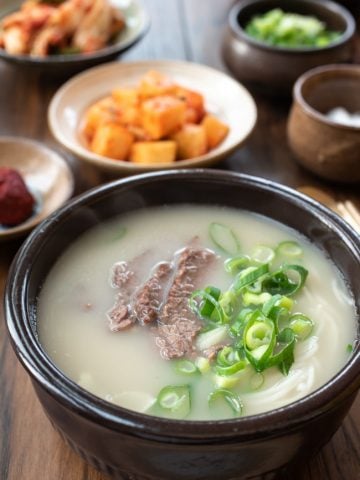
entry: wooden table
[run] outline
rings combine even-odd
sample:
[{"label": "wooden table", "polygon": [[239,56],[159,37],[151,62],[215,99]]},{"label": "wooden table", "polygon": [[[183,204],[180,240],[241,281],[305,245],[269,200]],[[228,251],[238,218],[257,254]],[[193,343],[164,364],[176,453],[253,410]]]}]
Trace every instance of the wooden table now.
[{"label": "wooden table", "polygon": [[[0,480],[102,480],[104,476],[86,464],[66,446],[51,426],[43,413],[31,387],[29,379],[16,359],[6,333],[3,309],[0,305]],[[220,47],[222,34],[231,0],[145,0],[145,4],[152,17],[152,29],[142,42],[123,56],[121,60],[154,59],[184,59],[209,65],[226,71],[221,59]],[[249,142],[229,158],[222,162],[218,167],[260,176],[295,187],[307,184],[328,189],[337,198],[350,198],[360,206],[360,193],[357,187],[341,187],[323,183],[306,172],[296,164],[286,142],[286,124],[289,102],[266,98],[253,92],[258,106],[259,114],[258,125]],[[19,135],[39,140],[63,153],[67,158],[76,175],[76,191],[80,192],[102,180],[98,177],[82,172],[76,160],[60,148],[51,137],[46,123],[46,113],[49,100],[62,82],[36,73],[25,73],[11,66],[0,63],[0,135]],[[360,480],[360,395],[341,427],[332,439],[299,475],[299,480]],[[0,244],[0,298],[3,293],[9,265],[22,241],[13,241]]]}]

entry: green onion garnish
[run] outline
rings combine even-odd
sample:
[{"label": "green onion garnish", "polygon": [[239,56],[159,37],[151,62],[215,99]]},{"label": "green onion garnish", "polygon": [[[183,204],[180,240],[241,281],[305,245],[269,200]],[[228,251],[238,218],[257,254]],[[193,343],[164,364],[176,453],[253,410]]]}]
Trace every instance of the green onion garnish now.
[{"label": "green onion garnish", "polygon": [[257,245],[254,249],[251,254],[251,258],[257,263],[271,263],[275,256],[275,253],[273,249],[265,245]]},{"label": "green onion garnish", "polygon": [[346,348],[346,349],[348,353],[352,353],[353,351],[353,346],[352,344],[348,344]]},{"label": "green onion garnish", "polygon": [[225,314],[218,301],[221,291],[214,287],[209,286],[202,290],[196,290],[191,296],[189,300],[189,305],[193,312],[201,318],[210,319],[217,323],[224,323],[225,319]]},{"label": "green onion garnish", "polygon": [[163,388],[159,393],[157,397],[155,408],[155,412],[174,418],[183,419],[189,414],[190,410],[190,387],[187,385],[181,385],[179,386],[167,386]]},{"label": "green onion garnish", "polygon": [[226,260],[224,264],[225,270],[229,273],[233,274],[237,273],[250,265],[250,259],[248,256],[244,255],[238,255],[240,256],[233,257]]},{"label": "green onion garnish", "polygon": [[231,410],[234,416],[241,416],[243,409],[243,405],[241,400],[238,395],[231,391],[227,389],[223,388],[219,388],[211,393],[208,398],[208,403],[210,408],[214,409],[217,404],[223,405],[227,405]]},{"label": "green onion garnish", "polygon": [[272,273],[269,277],[265,279],[263,283],[263,287],[265,290],[273,295],[277,294],[286,295],[293,295],[300,290],[303,286],[307,278],[308,272],[304,267],[297,265],[283,264],[278,271]]},{"label": "green onion garnish", "polygon": [[309,337],[312,332],[314,326],[313,322],[310,318],[305,315],[301,313],[296,313],[291,316],[289,320],[289,328],[291,328],[294,333],[295,337],[300,340],[304,340]]},{"label": "green onion garnish", "polygon": [[225,225],[218,223],[212,222],[209,227],[209,235],[213,243],[221,250],[226,253],[231,255],[235,255],[238,253],[240,246],[239,241],[236,235],[232,229]]},{"label": "green onion garnish", "polygon": [[267,362],[272,354],[276,341],[275,328],[273,323],[261,314],[260,310],[256,310],[246,325],[243,335],[243,342],[246,356],[257,372],[261,372],[267,368]]},{"label": "green onion garnish", "polygon": [[193,375],[199,373],[199,371],[195,363],[189,360],[184,359],[176,362],[176,371],[181,374],[189,375]]},{"label": "green onion garnish", "polygon": [[233,288],[236,293],[240,292],[243,288],[256,282],[259,278],[268,273],[269,269],[269,264],[264,264],[258,267],[249,267],[240,272],[237,276],[234,283]]},{"label": "green onion garnish", "polygon": [[276,253],[283,256],[289,257],[293,257],[293,258],[302,256],[303,252],[303,251],[300,245],[295,241],[285,241],[280,243],[279,243],[276,249]]}]

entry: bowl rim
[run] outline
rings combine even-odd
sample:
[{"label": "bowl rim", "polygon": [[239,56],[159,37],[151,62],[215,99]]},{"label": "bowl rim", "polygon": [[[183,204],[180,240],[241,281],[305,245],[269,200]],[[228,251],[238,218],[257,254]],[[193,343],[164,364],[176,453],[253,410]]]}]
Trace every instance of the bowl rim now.
[{"label": "bowl rim", "polygon": [[[76,209],[89,205],[111,194],[118,188],[126,190],[158,181],[196,179],[200,182],[211,182],[220,184],[245,185],[281,196],[285,202],[290,202],[296,206],[306,207],[314,217],[330,226],[359,260],[360,258],[360,239],[355,231],[343,220],[334,213],[314,200],[286,186],[267,180],[243,174],[218,170],[199,169],[195,170],[182,169],[175,171],[163,171],[138,175],[99,186],[77,197],[50,216],[29,236],[17,254],[11,266],[7,283],[4,303],[7,328],[15,353],[27,371],[39,386],[66,408],[87,419],[110,429],[137,436],[149,438],[157,441],[188,442],[203,442],[212,443],[233,438],[244,440],[274,434],[285,429],[289,430],[305,422],[310,421],[332,409],[337,403],[355,393],[360,384],[358,373],[360,366],[360,346],[358,338],[353,353],[341,370],[324,385],[305,397],[283,407],[260,414],[232,419],[202,421],[176,420],[158,417],[132,411],[110,403],[83,389],[59,370],[41,347],[37,337],[31,326],[26,298],[28,288],[26,279],[31,272],[32,264],[36,259],[36,252],[46,241],[46,236],[50,233]],[[359,325],[359,312],[356,313]]]},{"label": "bowl rim", "polygon": [[26,54],[16,55],[10,54],[2,48],[0,48],[0,59],[14,63],[32,66],[47,66],[64,65],[68,66],[92,63],[110,58],[127,50],[142,39],[149,30],[151,22],[150,17],[143,5],[143,0],[130,0],[136,4],[141,14],[142,24],[137,34],[125,40],[113,43],[91,53],[76,53],[69,55],[61,54],[53,55],[49,55],[45,57],[33,56]]},{"label": "bowl rim", "polygon": [[[255,129],[258,118],[257,106],[254,97],[245,86],[238,82],[225,72],[209,66],[191,61],[181,60],[156,59],[156,60],[138,60],[123,62],[112,62],[96,66],[76,75],[63,84],[53,95],[48,108],[47,117],[50,130],[55,139],[64,147],[90,165],[112,172],[138,174],[144,171],[175,170],[181,168],[200,167],[205,163],[209,165],[230,154],[245,143]],[[172,163],[152,165],[148,164],[138,164],[129,161],[112,159],[96,154],[82,145],[80,141],[74,142],[67,137],[58,126],[59,122],[57,118],[58,105],[61,101],[63,95],[88,76],[107,69],[113,69],[126,70],[127,68],[148,70],[153,69],[160,69],[165,66],[172,68],[197,70],[219,78],[224,78],[245,95],[251,104],[252,114],[251,121],[248,125],[244,135],[240,138],[235,138],[232,144],[222,151],[222,144],[203,155],[188,159],[178,160]]]},{"label": "bowl rim", "polygon": [[360,87],[360,65],[356,64],[330,64],[323,66],[319,66],[309,70],[302,74],[296,81],[293,88],[293,98],[310,117],[322,123],[335,128],[349,131],[360,132],[360,126],[342,124],[331,119],[314,108],[307,102],[303,95],[303,90],[307,82],[308,82],[317,77],[326,76],[333,73],[340,78],[344,78],[348,76],[352,76],[353,73],[357,74],[359,79],[359,89]]},{"label": "bowl rim", "polygon": [[353,16],[345,7],[331,0],[326,0],[326,2],[322,0],[302,0],[302,3],[310,6],[319,5],[337,15],[341,17],[346,22],[346,27],[338,39],[326,46],[320,47],[302,47],[292,48],[288,47],[271,45],[260,41],[248,35],[238,22],[238,17],[245,8],[263,1],[264,0],[247,0],[243,1],[239,0],[231,8],[228,15],[228,24],[233,34],[238,38],[248,43],[257,48],[275,53],[292,54],[296,55],[303,54],[311,54],[330,51],[348,42],[354,36],[356,29],[356,24]]}]

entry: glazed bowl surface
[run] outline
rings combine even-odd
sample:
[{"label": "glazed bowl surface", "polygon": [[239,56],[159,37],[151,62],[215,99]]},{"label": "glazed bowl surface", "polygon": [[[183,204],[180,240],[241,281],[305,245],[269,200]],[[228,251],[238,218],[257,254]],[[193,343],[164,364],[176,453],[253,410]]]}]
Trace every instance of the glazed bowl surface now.
[{"label": "glazed bowl surface", "polygon": [[[228,23],[223,40],[223,54],[225,62],[230,69],[241,81],[248,82],[266,93],[271,94],[290,95],[292,87],[297,78],[306,71],[317,66],[332,63],[338,63],[350,61],[353,54],[352,38],[355,32],[355,20],[348,10],[334,1],[300,0],[290,0],[286,2],[279,0],[247,0],[236,3],[229,12]],[[339,39],[324,47],[312,47],[290,48],[270,45],[255,39],[246,33],[245,26],[254,16],[265,13],[275,8],[280,8],[287,12],[316,17],[327,25],[329,29],[341,32]]]},{"label": "glazed bowl surface", "polygon": [[360,239],[352,229],[336,215],[316,202],[286,187],[253,177],[220,171],[200,170],[181,170],[174,172],[160,172],[142,175],[104,185],[80,196],[46,220],[27,240],[13,263],[8,281],[5,304],[8,330],[16,353],[31,378],[37,395],[46,413],[54,426],[71,446],[85,459],[114,478],[123,479],[150,480],[175,478],[179,480],[198,480],[253,479],[264,474],[273,479],[281,471],[288,476],[294,465],[301,465],[327,441],[340,425],[354,399],[359,386],[360,348],[358,341],[346,365],[325,385],[306,397],[284,407],[262,414],[235,419],[210,421],[169,420],[131,411],[114,405],[87,392],[63,374],[53,363],[40,344],[37,335],[37,299],[42,285],[52,266],[69,245],[86,230],[119,214],[152,206],[179,204],[198,204],[227,206],[250,211],[280,222],[295,229],[309,239],[335,262],[355,300],[357,312],[359,312]]},{"label": "glazed bowl surface", "polygon": [[328,65],[311,70],[299,78],[294,86],[293,103],[288,122],[288,136],[289,144],[300,164],[317,175],[327,180],[341,182],[355,183],[360,181],[360,126],[342,124],[327,116],[333,109],[341,108],[350,114],[360,114],[360,65]]}]

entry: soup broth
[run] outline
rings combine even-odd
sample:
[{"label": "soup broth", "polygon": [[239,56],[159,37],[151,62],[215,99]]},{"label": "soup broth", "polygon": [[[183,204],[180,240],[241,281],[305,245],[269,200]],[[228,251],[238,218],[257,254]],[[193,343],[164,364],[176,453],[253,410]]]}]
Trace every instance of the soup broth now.
[{"label": "soup broth", "polygon": [[[310,393],[328,381],[345,363],[355,336],[355,307],[342,279],[333,264],[316,248],[296,232],[264,217],[229,208],[189,205],[160,207],[133,212],[99,226],[81,236],[59,259],[46,279],[38,300],[38,331],[41,344],[60,370],[85,389],[100,397],[123,407],[151,414],[198,420],[257,414],[288,404]],[[247,364],[230,375],[226,375],[218,353],[225,347],[236,345],[236,336],[222,335],[221,328],[224,324],[216,314],[216,308],[208,319],[198,317],[200,307],[206,299],[200,295],[191,296],[197,328],[192,332],[186,331],[188,342],[174,345],[161,329],[158,318],[150,318],[149,309],[135,309],[130,320],[118,311],[137,294],[140,298],[139,289],[155,274],[158,290],[141,291],[142,298],[163,290],[162,297],[156,298],[151,305],[158,313],[172,292],[171,282],[181,263],[181,255],[189,249],[203,252],[195,283],[189,285],[190,272],[180,288],[193,290],[213,286],[223,292],[231,291],[235,276],[224,268],[224,263],[229,257],[244,258],[276,254],[270,263],[275,271],[279,266],[279,245],[287,246],[286,258],[309,271],[305,284],[291,299],[293,312],[311,320],[311,328],[303,340],[296,342],[293,361],[287,371],[286,362],[264,369],[259,362],[253,364],[246,359],[254,360],[256,350],[241,347],[239,357],[229,361],[229,365]],[[239,309],[262,310],[263,304],[252,304],[259,296],[255,281],[248,293],[248,305],[240,305]],[[179,400],[187,411],[179,416],[175,409],[159,410],[159,391],[166,407]],[[116,280],[116,273],[126,274],[125,265],[133,265],[134,275]],[[218,328],[219,338],[209,342],[203,332]],[[268,343],[257,333],[256,340],[264,351]],[[198,352],[201,337],[207,346]],[[159,261],[166,268],[166,272],[159,269]],[[218,303],[212,298],[208,307]],[[124,288],[132,291],[124,297]],[[187,296],[184,308],[190,308]],[[110,318],[115,307],[117,316]],[[256,266],[265,262],[258,258]],[[174,315],[170,308],[168,318]],[[300,253],[295,250],[301,244]]]}]

